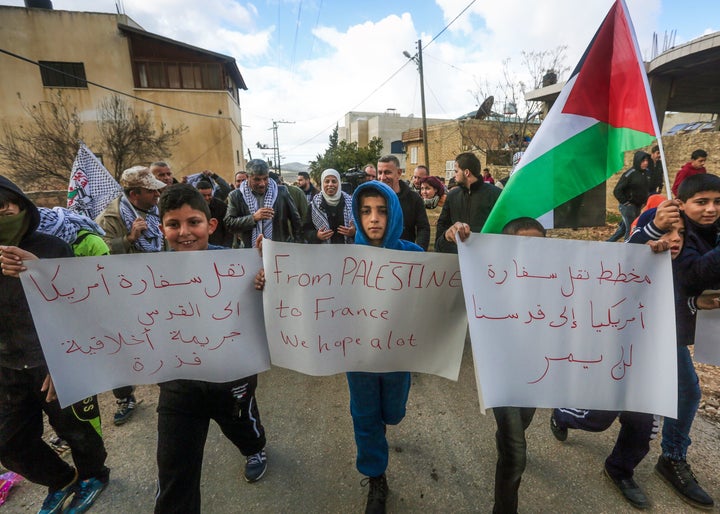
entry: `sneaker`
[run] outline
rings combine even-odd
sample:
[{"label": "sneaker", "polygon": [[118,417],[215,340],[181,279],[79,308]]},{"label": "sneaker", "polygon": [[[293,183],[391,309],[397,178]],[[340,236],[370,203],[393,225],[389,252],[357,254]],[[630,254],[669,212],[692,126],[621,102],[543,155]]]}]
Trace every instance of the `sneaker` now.
[{"label": "sneaker", "polygon": [[75,493],[69,507],[63,514],[80,514],[86,512],[93,504],[97,498],[107,485],[107,480],[104,481],[97,478],[89,478],[78,482],[74,489]]},{"label": "sneaker", "polygon": [[134,413],[136,405],[136,400],[133,394],[125,398],[116,400],[118,407],[116,412],[114,416],[114,425],[119,426],[124,424],[131,418]]},{"label": "sneaker", "polygon": [[365,514],[383,514],[386,512],[385,505],[389,490],[386,478],[384,474],[377,477],[366,477],[361,483],[362,487],[369,483],[369,488]]},{"label": "sneaker", "polygon": [[558,441],[563,442],[567,440],[568,434],[568,429],[565,427],[560,427],[555,418],[551,412],[550,423],[550,427],[551,431],[554,436]]},{"label": "sneaker", "polygon": [[626,500],[634,507],[641,510],[647,509],[650,505],[650,502],[642,490],[633,478],[625,479],[622,480],[612,477],[605,467],[604,473],[615,485]]},{"label": "sneaker", "polygon": [[53,492],[49,492],[42,504],[41,508],[38,512],[38,514],[58,514],[63,511],[63,507],[66,501],[72,493],[78,477],[78,472],[74,469],[74,476],[71,482],[59,490]]},{"label": "sneaker", "polygon": [[246,462],[244,474],[244,477],[247,482],[256,482],[263,476],[267,468],[267,459],[265,450],[261,450],[261,451],[246,458]]},{"label": "sneaker", "polygon": [[658,474],[667,484],[671,486],[681,499],[687,503],[697,508],[708,510],[714,509],[714,501],[699,485],[695,476],[686,460],[674,460],[661,455],[654,469]]}]

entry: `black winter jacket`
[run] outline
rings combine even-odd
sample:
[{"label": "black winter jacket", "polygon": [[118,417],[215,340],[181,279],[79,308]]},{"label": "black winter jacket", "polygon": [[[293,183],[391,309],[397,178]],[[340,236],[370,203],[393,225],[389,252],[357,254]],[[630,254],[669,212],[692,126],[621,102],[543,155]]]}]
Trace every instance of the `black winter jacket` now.
[{"label": "black winter jacket", "polygon": [[641,168],[641,162],[646,158],[652,163],[650,155],[643,151],[639,151],[634,154],[633,166],[623,174],[612,192],[620,204],[630,203],[638,207],[642,207],[646,203],[649,193],[652,178],[649,169],[644,171]]},{"label": "black winter jacket", "polygon": [[463,186],[457,187],[449,191],[437,223],[437,235],[435,243],[435,251],[446,253],[457,253],[457,244],[446,241],[445,236],[445,231],[456,222],[468,223],[472,232],[480,232],[484,225],[501,192],[496,186],[478,180],[471,185],[469,189]]},{"label": "black winter jacket", "polygon": [[[304,242],[302,224],[299,213],[285,186],[278,186],[278,193],[273,208],[275,213],[273,219],[273,240],[280,242],[294,241],[300,243]],[[244,248],[251,248],[252,231],[256,224],[248,206],[242,196],[240,189],[234,189],[228,197],[228,208],[224,219],[226,228],[231,232],[236,233]]]},{"label": "black winter jacket", "polygon": [[[0,274],[0,366],[15,369],[33,368],[46,366],[44,357],[27,301],[20,279]],[[73,251],[69,245],[57,237],[35,232],[40,220],[38,209],[23,193],[18,187],[5,177],[0,176],[0,189],[11,191],[22,198],[21,208],[27,211],[30,218],[29,228],[18,246],[42,258],[73,257]]]},{"label": "black winter jacket", "polygon": [[430,243],[430,226],[423,200],[423,199],[404,182],[400,180],[400,191],[397,193],[403,215],[403,232],[400,238],[415,243],[427,251]]}]

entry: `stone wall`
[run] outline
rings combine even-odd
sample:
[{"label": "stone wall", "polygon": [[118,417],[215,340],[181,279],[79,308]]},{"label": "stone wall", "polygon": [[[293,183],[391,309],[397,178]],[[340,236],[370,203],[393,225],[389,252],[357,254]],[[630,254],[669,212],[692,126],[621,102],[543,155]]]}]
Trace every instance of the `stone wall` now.
[{"label": "stone wall", "polygon": [[[706,166],[708,173],[720,175],[720,131],[702,133],[680,134],[663,137],[663,144],[670,184],[671,186],[679,169],[689,160],[693,151],[700,148],[705,150],[708,154]],[[612,191],[622,173],[618,172],[608,180],[606,196],[608,211],[617,212],[617,201],[613,196]],[[625,169],[631,168],[634,151],[625,153]],[[644,149],[649,153],[652,145]],[[664,187],[663,194],[666,192]]]},{"label": "stone wall", "polygon": [[26,191],[25,193],[37,206],[51,208],[57,206],[65,207],[67,204],[67,190],[50,190],[48,191]]}]

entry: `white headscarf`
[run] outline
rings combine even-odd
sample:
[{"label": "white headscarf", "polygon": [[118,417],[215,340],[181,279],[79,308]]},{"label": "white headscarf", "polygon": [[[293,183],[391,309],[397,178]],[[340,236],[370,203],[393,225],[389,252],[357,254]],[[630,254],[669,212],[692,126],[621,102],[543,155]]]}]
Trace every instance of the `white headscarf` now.
[{"label": "white headscarf", "polygon": [[[339,201],[342,196],[341,185],[341,180],[339,172],[334,169],[327,169],[322,172],[321,178],[321,192],[327,204],[333,207],[338,205]],[[331,196],[325,193],[324,186],[324,179],[328,176],[333,176],[337,179],[338,183],[338,187],[335,195]]]}]

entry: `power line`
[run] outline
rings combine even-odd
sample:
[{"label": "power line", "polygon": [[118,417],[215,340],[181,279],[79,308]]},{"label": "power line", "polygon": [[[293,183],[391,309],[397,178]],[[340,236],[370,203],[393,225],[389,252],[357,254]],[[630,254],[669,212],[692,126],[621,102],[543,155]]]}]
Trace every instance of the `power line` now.
[{"label": "power line", "polygon": [[215,115],[190,111],[180,108],[171,106],[147,99],[136,96],[84,78],[63,71],[30,59],[1,48],[0,52],[20,60],[34,65],[38,67],[50,70],[54,72],[86,83],[122,96],[163,108],[190,115],[216,119],[229,120],[239,133],[241,132],[240,128],[234,122],[230,116]]},{"label": "power line", "polygon": [[[352,111],[371,97],[391,80],[412,61],[408,60],[399,68],[362,100],[347,111]],[[457,15],[436,35],[425,45],[421,46],[423,50],[432,44],[436,40],[456,21],[478,0],[471,0],[469,4]],[[304,145],[312,141],[316,138],[324,134],[328,130],[338,123],[336,122],[324,128],[320,131],[303,142],[290,149],[288,152],[292,152],[299,147]]]},{"label": "power line", "polygon": [[296,23],[294,38],[293,43],[291,64],[290,69],[293,73],[295,66],[296,54],[298,38],[299,29],[300,25],[302,8],[302,1],[300,1],[298,5],[298,9]]}]

